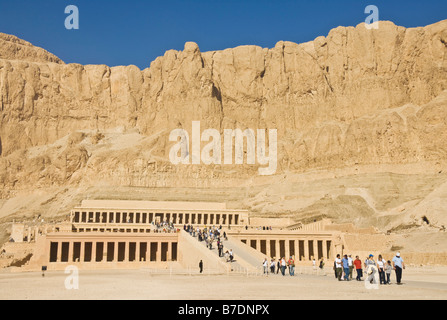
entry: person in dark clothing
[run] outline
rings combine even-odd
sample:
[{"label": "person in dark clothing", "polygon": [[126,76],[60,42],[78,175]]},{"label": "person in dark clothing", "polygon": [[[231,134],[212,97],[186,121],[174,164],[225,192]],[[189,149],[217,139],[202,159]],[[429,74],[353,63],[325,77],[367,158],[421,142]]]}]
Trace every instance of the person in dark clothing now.
[{"label": "person in dark clothing", "polygon": [[203,271],[203,262],[201,259],[199,263],[199,268],[201,274]]}]

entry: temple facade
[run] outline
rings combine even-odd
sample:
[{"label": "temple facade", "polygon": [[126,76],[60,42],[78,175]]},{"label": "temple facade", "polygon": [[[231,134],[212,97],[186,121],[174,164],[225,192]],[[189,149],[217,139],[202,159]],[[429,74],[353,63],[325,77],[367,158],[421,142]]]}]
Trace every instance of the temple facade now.
[{"label": "temple facade", "polygon": [[199,242],[183,230],[185,225],[192,225],[194,230],[215,227],[240,244],[240,249],[255,252],[257,257],[294,257],[297,263],[307,264],[312,260],[332,260],[334,254],[343,250],[343,242],[339,231],[329,231],[324,228],[324,221],[305,226],[301,225],[288,225],[289,221],[279,219],[270,226],[273,218],[252,218],[247,210],[228,209],[224,203],[143,201],[93,200],[83,200],[81,205],[72,209],[66,221],[51,224],[34,222],[34,224],[14,223],[10,241],[16,244],[27,243],[33,246],[33,257],[24,269],[35,270],[44,267],[48,270],[61,270],[69,265],[75,265],[82,269],[143,268],[183,268],[193,266],[201,259],[207,259],[207,265],[213,265],[216,269],[224,270],[228,267],[197,243]]}]

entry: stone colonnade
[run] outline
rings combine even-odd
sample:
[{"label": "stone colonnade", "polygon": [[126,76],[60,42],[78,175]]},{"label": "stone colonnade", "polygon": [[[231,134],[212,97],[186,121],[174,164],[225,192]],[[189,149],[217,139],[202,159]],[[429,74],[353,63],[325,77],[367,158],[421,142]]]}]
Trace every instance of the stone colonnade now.
[{"label": "stone colonnade", "polygon": [[149,224],[153,222],[161,222],[165,221],[177,224],[221,225],[240,225],[248,220],[248,214],[237,210],[232,211],[230,210],[211,212],[202,212],[195,210],[180,212],[166,211],[162,212],[156,211],[134,211],[124,210],[116,211],[81,208],[73,210],[70,215],[70,223],[100,223],[104,224],[113,223]]},{"label": "stone colonnade", "polygon": [[118,236],[116,235],[107,237],[102,234],[98,235],[90,234],[83,236],[58,233],[47,236],[46,243],[47,261],[50,263],[65,262],[71,263],[82,262],[100,263],[117,262],[129,263],[140,262],[158,262],[177,261],[178,251],[178,234],[155,234],[151,236],[134,236],[130,235]]},{"label": "stone colonnade", "polygon": [[255,234],[238,234],[237,236],[242,242],[259,251],[271,258],[279,258],[284,257],[287,259],[291,256],[295,257],[295,261],[309,261],[313,259],[318,260],[322,258],[327,259],[331,259],[334,251],[334,242],[331,234],[320,234],[317,232],[313,234],[286,233],[282,234],[276,233],[277,234],[261,233],[263,232]]}]

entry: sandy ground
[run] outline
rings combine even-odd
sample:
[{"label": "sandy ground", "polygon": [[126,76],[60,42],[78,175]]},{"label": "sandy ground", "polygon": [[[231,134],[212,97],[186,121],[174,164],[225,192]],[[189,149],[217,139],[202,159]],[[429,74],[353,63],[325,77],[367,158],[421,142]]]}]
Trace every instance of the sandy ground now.
[{"label": "sandy ground", "polygon": [[79,271],[79,289],[67,289],[65,285],[68,275],[62,271],[46,272],[43,278],[41,273],[13,273],[4,271],[0,273],[0,300],[25,300],[29,299],[46,300],[106,300],[126,300],[130,299],[145,300],[296,300],[306,299],[367,300],[389,299],[410,300],[447,300],[447,267],[424,267],[404,270],[403,285],[396,285],[393,273],[391,280],[392,284],[378,287],[380,289],[366,289],[364,281],[337,282],[331,271],[328,275],[298,274],[293,277],[277,275],[253,275],[249,276],[237,274],[225,275],[201,274],[154,274],[146,270]]}]

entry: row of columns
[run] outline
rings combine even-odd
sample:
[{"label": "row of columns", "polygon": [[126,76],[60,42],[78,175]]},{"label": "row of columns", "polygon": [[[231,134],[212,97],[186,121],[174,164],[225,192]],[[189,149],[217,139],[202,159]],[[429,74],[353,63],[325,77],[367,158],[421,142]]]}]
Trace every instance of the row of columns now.
[{"label": "row of columns", "polygon": [[[50,242],[49,258],[49,262],[126,262],[151,261],[159,262],[162,261],[177,261],[177,242],[173,241],[134,241],[130,240],[116,241],[76,241],[72,241],[66,241]],[[99,244],[102,248],[102,253],[98,260],[97,249]],[[123,258],[119,260],[120,252],[120,243],[124,246],[122,254]],[[109,244],[113,244],[113,253],[108,251]],[[79,254],[75,254],[75,245],[79,245]],[[87,260],[86,247],[88,243],[90,247],[89,252]],[[66,249],[63,253],[63,244],[65,244]],[[131,243],[135,249],[131,251]],[[144,251],[140,251],[143,243]],[[131,252],[134,259],[130,260]]]},{"label": "row of columns", "polygon": [[[253,239],[247,238],[249,239],[242,239],[243,242],[255,249],[272,258],[274,257],[279,258],[283,256],[287,258],[291,256],[295,256],[295,259],[299,261],[308,261],[313,258],[317,260],[321,258],[329,259],[333,250],[333,241],[325,239],[268,239],[261,239],[257,238]],[[265,246],[263,246],[261,241],[265,241]],[[321,250],[319,250],[319,241],[321,244]],[[282,242],[284,242],[284,246],[280,247]],[[272,242],[274,242],[274,246],[272,246]]]},{"label": "row of columns", "polygon": [[70,218],[72,223],[138,223],[149,224],[153,222],[160,222],[164,221],[171,222],[175,224],[184,224],[223,225],[238,225],[240,222],[240,218],[239,214],[207,213],[166,213],[144,212],[112,212],[73,211]]}]

